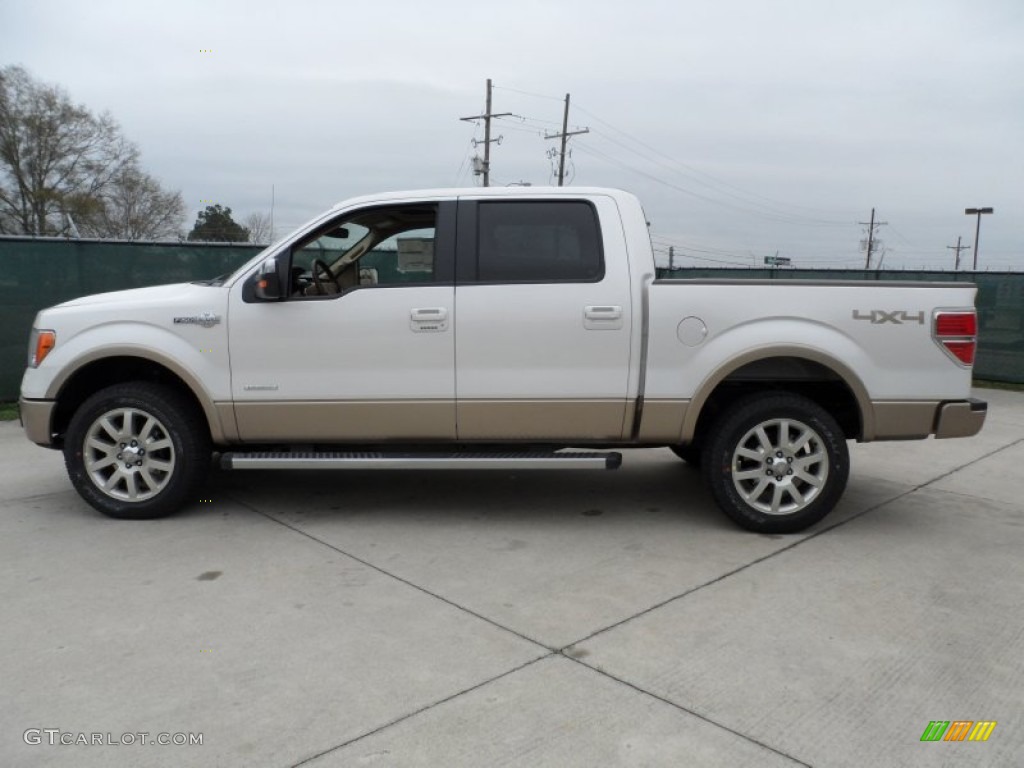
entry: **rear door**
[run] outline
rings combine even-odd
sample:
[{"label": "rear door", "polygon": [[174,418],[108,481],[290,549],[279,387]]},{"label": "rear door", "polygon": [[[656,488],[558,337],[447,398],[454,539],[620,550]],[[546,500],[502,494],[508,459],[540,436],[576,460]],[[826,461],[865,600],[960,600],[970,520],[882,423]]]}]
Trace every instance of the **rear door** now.
[{"label": "rear door", "polygon": [[624,237],[614,200],[600,195],[590,199],[483,199],[459,201],[456,302],[456,391],[457,433],[460,440],[516,439],[527,440],[615,440],[622,437],[625,419],[632,318],[630,282]]}]

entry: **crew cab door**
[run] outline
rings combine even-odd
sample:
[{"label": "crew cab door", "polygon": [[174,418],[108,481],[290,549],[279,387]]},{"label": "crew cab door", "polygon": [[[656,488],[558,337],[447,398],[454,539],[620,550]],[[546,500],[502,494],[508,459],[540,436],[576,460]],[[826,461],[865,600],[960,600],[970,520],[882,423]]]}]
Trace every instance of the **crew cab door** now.
[{"label": "crew cab door", "polygon": [[233,405],[240,438],[246,441],[324,442],[451,439],[455,438],[454,309],[453,269],[455,201],[435,203],[373,205],[344,213],[330,220],[277,255],[280,300],[259,300],[258,271],[236,285],[231,295],[229,335]]},{"label": "crew cab door", "polygon": [[617,209],[610,197],[460,200],[457,258],[456,319],[457,433],[461,440],[515,439],[526,440],[614,440],[623,437],[633,317],[627,254]]}]

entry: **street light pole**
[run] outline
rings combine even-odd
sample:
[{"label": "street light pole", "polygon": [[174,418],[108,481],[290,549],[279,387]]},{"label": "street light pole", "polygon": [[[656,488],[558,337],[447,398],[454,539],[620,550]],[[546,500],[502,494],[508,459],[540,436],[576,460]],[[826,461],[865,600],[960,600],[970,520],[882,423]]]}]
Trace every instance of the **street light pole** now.
[{"label": "street light pole", "polygon": [[974,242],[973,265],[973,271],[977,271],[978,246],[980,231],[980,222],[982,214],[992,214],[995,210],[991,207],[984,207],[980,208],[969,208],[965,209],[965,215],[977,215],[976,232]]}]

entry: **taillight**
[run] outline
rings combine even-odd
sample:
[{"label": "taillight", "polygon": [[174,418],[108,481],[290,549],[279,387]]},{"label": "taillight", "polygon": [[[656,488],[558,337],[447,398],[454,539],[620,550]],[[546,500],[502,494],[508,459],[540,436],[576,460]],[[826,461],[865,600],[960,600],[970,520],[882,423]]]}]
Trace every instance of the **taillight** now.
[{"label": "taillight", "polygon": [[977,324],[975,312],[969,313],[939,313],[936,317],[936,336],[977,336]]},{"label": "taillight", "polygon": [[977,335],[977,319],[975,310],[967,311],[941,311],[936,313],[934,317],[934,339],[952,357],[963,366],[972,366],[975,358]]}]

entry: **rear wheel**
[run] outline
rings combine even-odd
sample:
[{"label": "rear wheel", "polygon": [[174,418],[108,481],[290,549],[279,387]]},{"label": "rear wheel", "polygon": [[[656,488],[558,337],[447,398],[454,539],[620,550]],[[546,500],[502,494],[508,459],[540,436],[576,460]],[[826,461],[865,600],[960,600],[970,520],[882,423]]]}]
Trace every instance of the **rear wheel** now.
[{"label": "rear wheel", "polygon": [[113,385],[96,393],[82,404],[72,418],[65,439],[65,464],[74,487],[89,504],[109,517],[128,519],[147,519],[171,514],[196,496],[208,470],[211,448],[208,432],[193,404],[180,394],[164,386],[141,382]]},{"label": "rear wheel", "polygon": [[706,444],[703,459],[704,476],[718,505],[727,515],[744,528],[761,533],[790,533],[800,531],[824,518],[834,507],[845,489],[849,472],[849,455],[844,435],[833,417],[816,403],[802,396],[786,393],[772,393],[751,396],[738,401],[717,422]]}]

